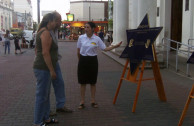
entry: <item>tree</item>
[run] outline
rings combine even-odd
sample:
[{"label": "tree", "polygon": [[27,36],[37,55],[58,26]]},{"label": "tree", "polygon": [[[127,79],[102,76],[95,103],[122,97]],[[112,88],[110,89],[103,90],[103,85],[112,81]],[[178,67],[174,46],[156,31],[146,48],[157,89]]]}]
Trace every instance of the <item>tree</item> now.
[{"label": "tree", "polygon": [[108,8],[109,14],[108,27],[108,31],[112,31],[113,27],[113,18],[112,20],[113,14],[113,1],[109,0],[109,10]]},{"label": "tree", "polygon": [[110,30],[114,29],[113,28],[113,19],[109,19],[108,22],[109,31]]},{"label": "tree", "polygon": [[38,24],[35,22],[33,22],[33,31],[36,31],[38,27]]}]

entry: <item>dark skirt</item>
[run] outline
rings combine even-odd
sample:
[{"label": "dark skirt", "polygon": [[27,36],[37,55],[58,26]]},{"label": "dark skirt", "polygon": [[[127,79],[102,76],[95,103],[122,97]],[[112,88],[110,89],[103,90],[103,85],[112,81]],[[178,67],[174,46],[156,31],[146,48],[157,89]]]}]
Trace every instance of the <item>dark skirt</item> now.
[{"label": "dark skirt", "polygon": [[97,80],[98,70],[98,61],[97,56],[84,56],[80,55],[80,57],[78,65],[78,69],[77,73],[78,77],[78,82],[81,84],[96,84]]}]

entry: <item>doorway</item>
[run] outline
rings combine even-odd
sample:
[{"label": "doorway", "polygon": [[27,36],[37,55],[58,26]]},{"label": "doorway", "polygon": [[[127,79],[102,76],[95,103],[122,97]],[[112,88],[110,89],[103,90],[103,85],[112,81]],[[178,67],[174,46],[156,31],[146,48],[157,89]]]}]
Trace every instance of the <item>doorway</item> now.
[{"label": "doorway", "polygon": [[[183,4],[183,0],[172,0],[171,15],[171,39],[176,41],[181,42],[182,40],[182,16]],[[171,47],[176,48],[177,46],[177,44],[175,43],[171,43]]]}]

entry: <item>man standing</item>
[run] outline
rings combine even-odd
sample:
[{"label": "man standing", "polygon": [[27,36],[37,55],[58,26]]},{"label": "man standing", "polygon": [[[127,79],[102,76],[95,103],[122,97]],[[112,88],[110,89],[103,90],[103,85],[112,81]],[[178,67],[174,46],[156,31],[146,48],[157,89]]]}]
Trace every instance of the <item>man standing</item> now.
[{"label": "man standing", "polygon": [[[64,81],[62,75],[59,63],[57,62],[56,68],[55,70],[57,77],[55,80],[52,80],[52,84],[54,89],[56,100],[56,112],[65,112],[69,113],[73,112],[72,110],[67,108],[66,106],[65,108],[65,99],[66,101],[65,94]],[[50,31],[50,33],[55,43],[58,45],[58,31],[56,31],[60,28],[61,24],[61,16],[58,12],[54,11],[55,12],[52,12],[55,18],[54,18],[56,22],[55,34],[53,31]],[[58,59],[60,60],[62,58],[61,55],[58,55]],[[53,114],[51,113],[50,113],[51,115]]]}]

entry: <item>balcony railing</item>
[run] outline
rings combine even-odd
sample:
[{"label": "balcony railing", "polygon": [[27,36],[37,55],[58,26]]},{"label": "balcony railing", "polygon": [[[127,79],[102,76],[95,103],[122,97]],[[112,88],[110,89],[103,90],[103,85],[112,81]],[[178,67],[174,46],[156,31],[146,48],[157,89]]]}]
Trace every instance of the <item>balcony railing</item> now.
[{"label": "balcony railing", "polygon": [[[164,47],[166,47],[166,65],[168,69],[169,65],[169,62],[170,50],[172,50],[176,51],[175,58],[175,69],[177,73],[179,70],[179,69],[178,65],[180,64],[179,61],[179,55],[184,55],[185,58],[189,59],[190,56],[194,50],[194,46],[190,43],[192,43],[194,39],[190,39],[188,40],[188,44],[186,44],[173,40],[167,38],[163,38],[162,41]],[[189,70],[190,64],[187,63],[186,72],[186,74],[189,78],[190,76],[190,68]],[[186,47],[187,50],[181,50],[179,49],[180,45],[182,47]],[[172,43],[176,43],[176,47],[175,48],[170,46],[171,44]],[[164,52],[164,49],[163,50]]]}]

